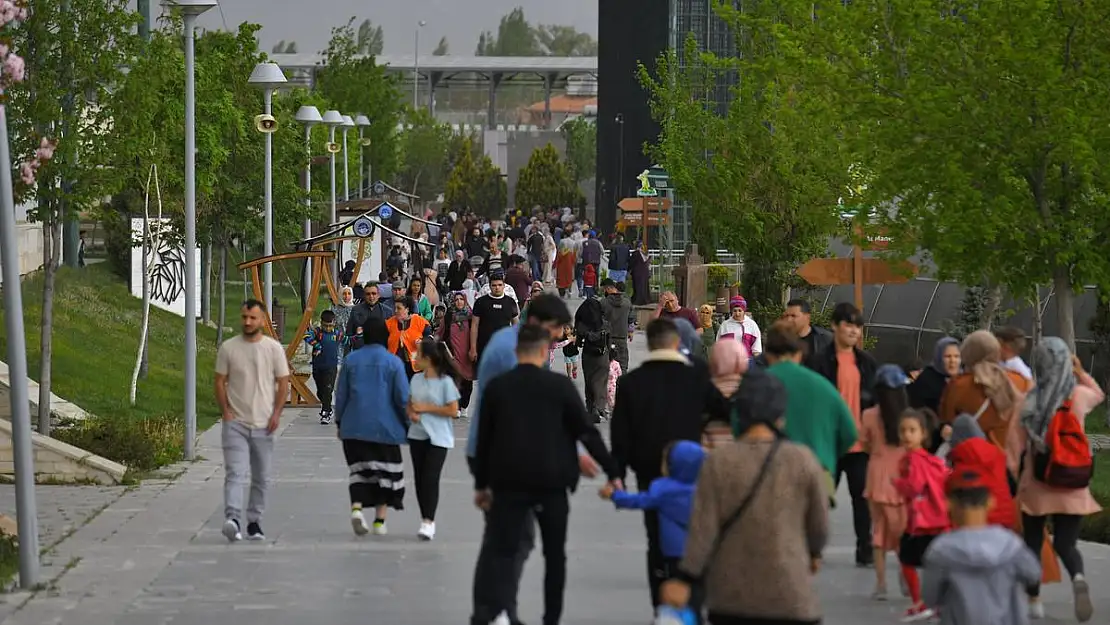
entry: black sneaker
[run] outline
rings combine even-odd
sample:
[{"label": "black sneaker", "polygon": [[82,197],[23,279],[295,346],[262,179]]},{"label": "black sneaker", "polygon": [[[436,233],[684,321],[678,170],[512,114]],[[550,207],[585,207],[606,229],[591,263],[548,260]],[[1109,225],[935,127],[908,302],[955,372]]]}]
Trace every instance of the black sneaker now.
[{"label": "black sneaker", "polygon": [[325,412],[322,412],[320,418],[319,423],[322,425],[328,425],[332,423],[332,413],[329,411]]},{"label": "black sneaker", "polygon": [[265,536],[258,522],[249,522],[247,528],[247,539],[253,541],[260,541],[265,539]]}]

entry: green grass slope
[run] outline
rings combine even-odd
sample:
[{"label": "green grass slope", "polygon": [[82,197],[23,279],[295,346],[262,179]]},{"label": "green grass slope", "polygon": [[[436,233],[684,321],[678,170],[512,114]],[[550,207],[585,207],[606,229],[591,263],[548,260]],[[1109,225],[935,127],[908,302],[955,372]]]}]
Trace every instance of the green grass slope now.
[{"label": "green grass slope", "polygon": [[[142,418],[159,415],[182,415],[184,400],[184,322],[182,318],[152,306],[148,346],[149,368],[147,378],[139,380],[136,407],[129,406],[129,387],[138,347],[142,316],[142,301],[130,294],[125,283],[108,271],[106,265],[99,264],[80,269],[60,269],[57,278],[54,304],[52,392],[94,414],[106,418]],[[198,326],[198,374],[197,387],[198,428],[205,428],[216,422],[219,414],[212,392],[216,349],[216,331],[207,327]],[[42,293],[42,276],[36,275],[25,280],[22,286],[29,370],[32,380],[39,378]],[[5,326],[0,322],[0,358],[6,357],[7,336]]]}]

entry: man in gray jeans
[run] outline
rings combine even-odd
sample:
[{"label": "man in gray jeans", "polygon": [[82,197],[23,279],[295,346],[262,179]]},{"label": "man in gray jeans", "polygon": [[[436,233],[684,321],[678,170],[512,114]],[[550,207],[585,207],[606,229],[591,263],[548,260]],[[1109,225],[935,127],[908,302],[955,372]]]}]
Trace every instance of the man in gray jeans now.
[{"label": "man in gray jeans", "polygon": [[249,478],[250,490],[246,514],[248,541],[265,539],[260,523],[264,508],[273,447],[273,433],[277,428],[289,391],[290,373],[284,350],[278,341],[261,333],[266,317],[264,306],[259,300],[249,299],[241,307],[242,333],[224,342],[219,348],[216,361],[215,394],[222,411],[222,440],[225,468],[224,500],[225,504],[225,521],[222,532],[228,540],[234,542],[242,539],[242,521],[244,490]]}]

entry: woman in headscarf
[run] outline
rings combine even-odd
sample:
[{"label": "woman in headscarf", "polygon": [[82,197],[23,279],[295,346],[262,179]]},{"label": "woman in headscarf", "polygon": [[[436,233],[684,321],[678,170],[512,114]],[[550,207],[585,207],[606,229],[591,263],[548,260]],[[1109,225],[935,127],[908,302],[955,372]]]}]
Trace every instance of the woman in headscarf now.
[{"label": "woman in headscarf", "polygon": [[[1026,543],[1035,553],[1040,553],[1045,534],[1046,523],[1051,517],[1053,532],[1053,547],[1072,579],[1075,615],[1079,622],[1090,620],[1093,611],[1088,584],[1084,577],[1083,559],[1077,547],[1080,524],[1084,516],[1099,512],[1102,508],[1091,495],[1089,487],[1065,488],[1047,485],[1034,476],[1035,454],[1045,451],[1045,436],[1052,421],[1068,408],[1082,428],[1086,415],[1104,400],[1105,395],[1093,378],[1086,372],[1063,340],[1057,337],[1044,337],[1034,350],[1033,369],[1036,387],[1027,394],[1020,411],[1019,443],[1024,447],[1025,455],[1017,496],[1022,515],[1022,529]],[[1030,614],[1035,618],[1044,618],[1044,608],[1040,600],[1039,586],[1027,588],[1030,598]]]},{"label": "woman in headscarf", "polygon": [[649,284],[650,278],[650,263],[646,248],[646,244],[642,241],[637,241],[631,254],[629,264],[629,273],[631,278],[633,290],[632,301],[634,306],[645,306],[650,304],[651,297]]},{"label": "woman in headscarf", "polygon": [[[733,340],[723,340],[713,347],[709,357],[709,370],[712,382],[726,402],[730,402],[740,386],[743,376],[747,373],[749,366],[749,352],[740,342]],[[703,442],[710,448],[732,440],[732,425],[728,421],[711,420],[706,423]]]},{"label": "woman in headscarf", "polygon": [[542,268],[542,281],[546,286],[554,283],[554,273],[553,268],[556,255],[556,244],[554,238],[547,223],[541,224],[541,229],[544,239],[544,256],[541,260]]},{"label": "woman in headscarf", "polygon": [[710,304],[702,304],[698,310],[698,327],[702,330],[701,335],[701,339],[704,351],[707,357],[711,357],[712,347],[716,341],[716,337],[719,329],[719,325],[716,321],[714,315],[714,307]]},{"label": "woman in headscarf", "polygon": [[951,377],[943,392],[937,413],[941,423],[949,425],[961,414],[965,413],[975,416],[981,428],[991,442],[1011,455],[1011,466],[1016,469],[1017,449],[1007,449],[1007,441],[1018,413],[1024,393],[1028,390],[1028,383],[1020,374],[1004,369],[1001,365],[1001,347],[996,337],[989,331],[981,330],[972,333],[964,339],[960,349],[963,373]]},{"label": "woman in headscarf", "polygon": [[[345,286],[340,289],[339,302],[332,307],[332,310],[335,315],[335,326],[340,329],[346,331],[355,302],[352,286]],[[341,349],[341,362],[349,348],[349,341],[346,341]]]},{"label": "woman in headscarf", "polygon": [[465,293],[456,291],[450,294],[448,310],[438,336],[439,340],[446,344],[459,376],[460,407],[459,414],[460,418],[465,417],[472,392],[476,369],[476,364],[469,357],[470,328],[472,320],[472,309]]},{"label": "woman in headscarf", "polygon": [[528,305],[532,299],[544,292],[544,285],[539,281],[533,281],[530,286],[529,295],[528,299],[520,311],[520,318],[519,323],[523,324],[526,322],[528,310]]},{"label": "woman in headscarf", "polygon": [[809,449],[786,440],[781,433],[787,401],[783,382],[763,372],[751,372],[736,392],[737,414],[736,443],[715,449],[706,459],[699,474],[688,529],[686,548],[675,578],[662,585],[661,602],[678,608],[688,603],[691,582],[704,582],[709,623],[751,623],[818,624],[822,617],[815,577],[829,533],[824,471]]},{"label": "woman in headscarf", "polygon": [[[941,398],[950,379],[960,373],[961,361],[959,340],[952,337],[943,337],[936,342],[932,361],[917,376],[906,389],[911,408],[927,408],[935,413],[939,413]],[[934,453],[943,442],[942,431],[949,426],[945,425],[934,436],[930,449]]]},{"label": "woman in headscarf", "polygon": [[575,314],[574,329],[581,352],[582,368],[585,386],[585,401],[587,409],[596,423],[600,423],[604,416],[609,365],[609,332],[600,301],[595,298],[589,298],[581,304]]},{"label": "woman in headscarf", "polygon": [[424,283],[420,276],[415,273],[409,283],[408,292],[405,294],[412,299],[415,306],[412,312],[420,315],[427,321],[431,321],[433,312],[433,304],[424,293]]},{"label": "woman in headscarf", "polygon": [[560,243],[559,250],[555,263],[556,269],[556,287],[558,288],[560,296],[565,297],[575,280],[575,269],[577,257],[573,240],[568,237],[564,237]]}]

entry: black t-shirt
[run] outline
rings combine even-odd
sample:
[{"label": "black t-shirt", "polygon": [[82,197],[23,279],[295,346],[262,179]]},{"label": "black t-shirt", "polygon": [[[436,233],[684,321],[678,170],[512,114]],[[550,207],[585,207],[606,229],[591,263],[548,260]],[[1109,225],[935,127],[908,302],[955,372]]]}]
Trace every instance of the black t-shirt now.
[{"label": "black t-shirt", "polygon": [[485,295],[477,300],[473,307],[473,315],[481,320],[478,325],[477,350],[480,355],[492,335],[498,330],[510,325],[512,319],[519,315],[518,307],[515,301],[507,295],[497,298],[490,295]]},{"label": "black t-shirt", "polygon": [[535,233],[528,239],[527,246],[529,254],[538,258],[543,258],[545,241],[543,234]]}]

